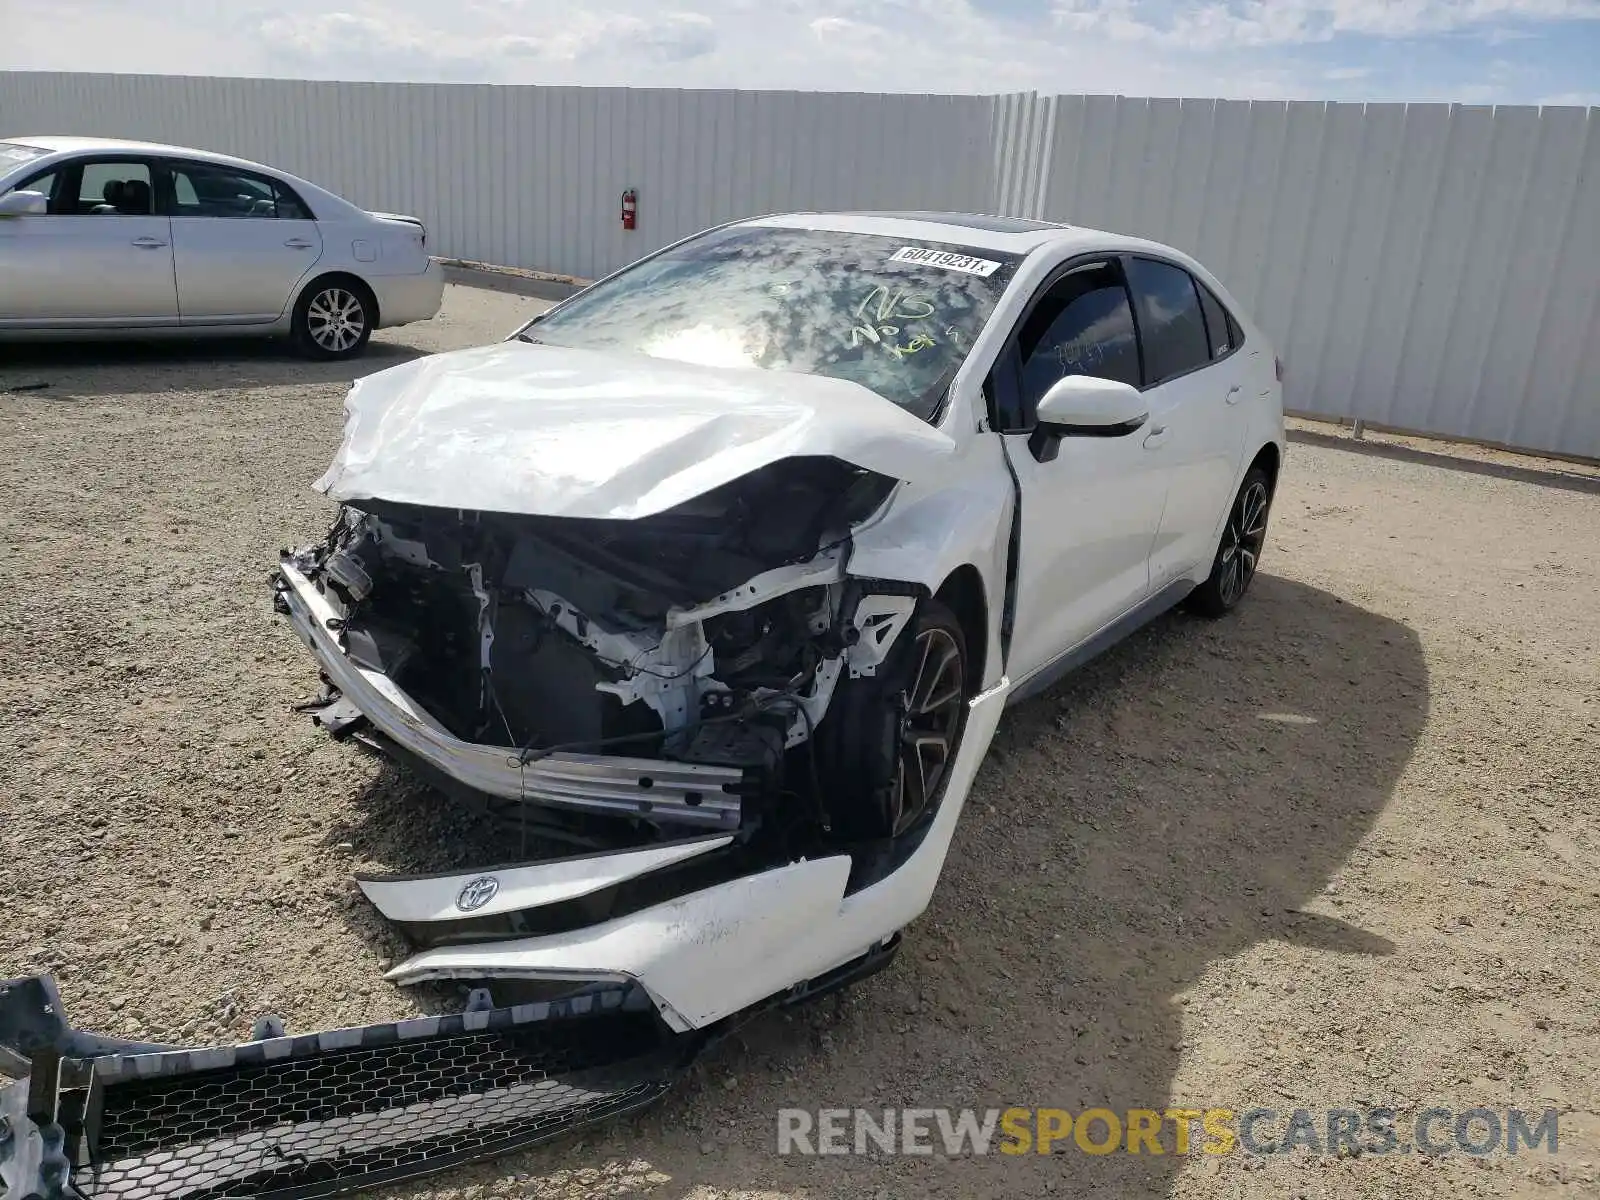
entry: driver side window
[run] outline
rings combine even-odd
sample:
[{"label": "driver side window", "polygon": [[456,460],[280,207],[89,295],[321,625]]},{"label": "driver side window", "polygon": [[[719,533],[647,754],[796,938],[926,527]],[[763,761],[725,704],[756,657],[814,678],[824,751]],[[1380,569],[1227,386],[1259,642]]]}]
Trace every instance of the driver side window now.
[{"label": "driver side window", "polygon": [[1113,264],[1096,264],[1073,270],[1049,289],[1024,322],[1018,337],[1023,410],[1030,418],[1038,403],[1050,386],[1067,375],[1088,375],[1141,386],[1139,350],[1129,295],[1119,269]]},{"label": "driver side window", "polygon": [[24,181],[9,191],[12,192],[23,191],[40,193],[45,195],[51,207],[47,208],[46,212],[55,212],[54,207],[61,177],[58,171],[53,170]]}]

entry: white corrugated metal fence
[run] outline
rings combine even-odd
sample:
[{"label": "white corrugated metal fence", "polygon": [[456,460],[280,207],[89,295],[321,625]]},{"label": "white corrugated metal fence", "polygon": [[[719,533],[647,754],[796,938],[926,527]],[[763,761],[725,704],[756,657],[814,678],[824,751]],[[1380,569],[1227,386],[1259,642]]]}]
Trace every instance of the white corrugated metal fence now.
[{"label": "white corrugated metal fence", "polygon": [[[1289,368],[1288,403],[1300,411],[1600,458],[1600,109],[1167,100],[1021,94],[991,97],[349,83],[0,72],[0,135],[39,132],[128,136],[221,150],[276,164],[372,208],[415,213],[428,223],[438,254],[587,276],[598,275],[670,240],[731,217],[796,208],[928,208],[1034,215],[1152,237],[1193,253],[1216,272],[1276,341]],[[621,230],[620,195],[628,186],[639,190],[639,231]]]}]

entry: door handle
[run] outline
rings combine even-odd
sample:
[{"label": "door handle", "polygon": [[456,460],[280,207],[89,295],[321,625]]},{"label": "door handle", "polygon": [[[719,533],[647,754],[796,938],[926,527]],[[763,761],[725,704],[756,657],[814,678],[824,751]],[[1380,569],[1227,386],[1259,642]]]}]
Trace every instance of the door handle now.
[{"label": "door handle", "polygon": [[131,244],[137,248],[146,249],[162,248],[168,245],[167,241],[148,236],[144,236],[133,240]]},{"label": "door handle", "polygon": [[1143,442],[1145,449],[1155,449],[1164,444],[1167,438],[1167,430],[1165,426],[1153,426]]},{"label": "door handle", "polygon": [[285,247],[293,249],[308,249],[313,248],[314,243],[302,238],[293,238],[284,242]]},{"label": "door handle", "polygon": [[1242,397],[1243,393],[1242,385],[1235,385],[1228,392],[1226,398],[1226,403],[1230,405],[1237,404]]}]

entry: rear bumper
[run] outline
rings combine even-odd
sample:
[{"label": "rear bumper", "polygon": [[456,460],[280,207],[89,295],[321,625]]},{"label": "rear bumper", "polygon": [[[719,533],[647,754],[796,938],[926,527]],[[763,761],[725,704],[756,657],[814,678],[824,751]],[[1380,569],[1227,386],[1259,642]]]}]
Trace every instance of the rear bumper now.
[{"label": "rear bumper", "polygon": [[444,281],[443,269],[437,260],[429,259],[427,268],[418,275],[376,276],[367,278],[379,305],[379,328],[385,328],[432,319],[439,311],[442,304]]},{"label": "rear bumper", "polygon": [[281,609],[318,660],[330,683],[383,735],[465,787],[493,797],[612,816],[649,818],[700,829],[730,831],[740,828],[741,802],[736,790],[745,779],[738,769],[644,759],[562,753],[524,762],[515,749],[464,742],[442,727],[385,675],[351,662],[328,626],[338,616],[313,583],[288,563],[283,563],[277,593]]}]

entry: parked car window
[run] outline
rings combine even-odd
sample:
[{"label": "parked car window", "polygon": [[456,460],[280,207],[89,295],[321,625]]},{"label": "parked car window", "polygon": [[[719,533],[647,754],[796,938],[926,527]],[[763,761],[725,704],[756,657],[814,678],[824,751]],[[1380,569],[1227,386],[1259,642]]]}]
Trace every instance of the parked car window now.
[{"label": "parked car window", "polygon": [[1196,281],[1213,359],[1223,358],[1238,346],[1237,327],[1221,303],[1211,290]]},{"label": "parked car window", "polygon": [[1129,281],[1139,306],[1140,332],[1145,358],[1146,384],[1152,386],[1206,364],[1211,360],[1212,353],[1194,281],[1187,271],[1173,265],[1146,259],[1132,259],[1129,264]]},{"label": "parked car window", "polygon": [[175,217],[203,217],[237,219],[310,219],[310,214],[292,192],[275,181],[248,173],[204,164],[184,164],[170,166],[173,188],[173,204],[171,215]]},{"label": "parked car window", "polygon": [[64,198],[52,211],[70,215],[151,215],[153,211],[153,193],[149,166],[143,162],[119,160],[102,160],[83,163],[78,172],[76,194]]},{"label": "parked car window", "polygon": [[1030,414],[1052,384],[1067,375],[1087,375],[1129,383],[1137,387],[1141,383],[1138,346],[1128,292],[1116,267],[1102,264],[1073,271],[1055,284],[1032,310],[1019,332],[1018,347],[1022,373],[1022,398],[1025,411]]},{"label": "parked car window", "polygon": [[47,211],[54,212],[57,192],[62,181],[60,172],[52,170],[25,180],[9,190],[35,192],[41,193],[51,200],[51,206]]},{"label": "parked car window", "polygon": [[992,313],[1016,266],[1018,255],[869,234],[759,226],[736,226],[704,234],[632,267],[538,318],[519,337],[567,347],[638,353],[706,365],[816,374],[856,382],[924,419],[936,420],[953,375]]}]

